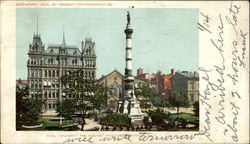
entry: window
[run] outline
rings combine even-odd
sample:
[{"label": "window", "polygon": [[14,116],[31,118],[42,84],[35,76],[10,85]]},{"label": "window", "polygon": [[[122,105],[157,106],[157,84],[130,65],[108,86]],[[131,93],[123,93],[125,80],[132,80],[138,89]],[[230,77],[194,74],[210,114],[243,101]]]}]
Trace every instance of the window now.
[{"label": "window", "polygon": [[51,77],[51,70],[49,70],[49,77]]},{"label": "window", "polygon": [[31,70],[31,77],[34,77],[34,70]]},{"label": "window", "polygon": [[47,77],[47,70],[44,70],[44,76]]},{"label": "window", "polygon": [[51,108],[51,104],[49,102],[48,106],[50,110]]},{"label": "window", "polygon": [[31,81],[31,82],[31,86],[33,89],[34,85],[33,81]]},{"label": "window", "polygon": [[45,98],[47,98],[47,92],[45,92],[44,95]]},{"label": "window", "polygon": [[52,76],[55,77],[55,70],[53,70],[53,72]]},{"label": "window", "polygon": [[191,89],[194,90],[194,82],[192,82],[191,85]]},{"label": "window", "polygon": [[194,94],[191,94],[191,101],[193,104],[194,100]]}]

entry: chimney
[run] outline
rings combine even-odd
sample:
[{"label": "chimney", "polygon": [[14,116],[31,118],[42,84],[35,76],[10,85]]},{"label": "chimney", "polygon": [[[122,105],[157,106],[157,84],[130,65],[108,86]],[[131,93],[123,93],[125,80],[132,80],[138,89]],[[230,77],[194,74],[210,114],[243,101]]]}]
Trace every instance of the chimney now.
[{"label": "chimney", "polygon": [[171,69],[171,75],[174,75],[175,71],[174,73],[174,69]]},{"label": "chimney", "polygon": [[144,70],[142,68],[138,68],[140,69],[137,69],[137,76],[143,74],[144,74]]}]

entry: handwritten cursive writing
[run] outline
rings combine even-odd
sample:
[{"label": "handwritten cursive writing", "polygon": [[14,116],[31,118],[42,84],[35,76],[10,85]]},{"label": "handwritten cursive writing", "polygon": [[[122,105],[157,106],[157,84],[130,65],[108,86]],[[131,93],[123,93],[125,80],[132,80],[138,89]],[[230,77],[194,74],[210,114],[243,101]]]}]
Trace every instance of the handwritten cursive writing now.
[{"label": "handwritten cursive writing", "polygon": [[70,138],[63,142],[64,143],[93,143],[92,138],[93,137],[89,137],[83,136],[84,137],[74,138]]},{"label": "handwritten cursive writing", "polygon": [[237,35],[237,31],[235,27],[236,27],[238,23],[238,19],[237,15],[238,15],[240,11],[239,11],[241,7],[240,7],[236,5],[233,5],[232,3],[234,2],[231,2],[231,7],[230,5],[229,12],[231,14],[231,18],[230,16],[226,16],[226,19],[229,24],[232,25],[232,26],[234,30],[236,35]]},{"label": "handwritten cursive writing", "polygon": [[191,134],[190,136],[190,134],[180,135],[169,135],[159,136],[151,133],[145,132],[141,132],[138,140],[141,141],[159,141],[174,140],[190,140],[194,139],[195,135]]},{"label": "handwritten cursive writing", "polygon": [[132,135],[126,134],[122,136],[113,136],[105,137],[98,140],[100,141],[104,141],[102,142],[109,141],[115,141],[113,142],[126,141],[124,140],[131,142],[131,136]]}]

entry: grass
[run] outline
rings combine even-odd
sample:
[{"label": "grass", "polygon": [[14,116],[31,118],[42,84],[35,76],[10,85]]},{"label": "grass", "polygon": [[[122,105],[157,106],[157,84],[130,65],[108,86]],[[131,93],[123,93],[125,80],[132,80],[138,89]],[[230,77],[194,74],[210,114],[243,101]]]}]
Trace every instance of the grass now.
[{"label": "grass", "polygon": [[[66,128],[62,128],[62,126],[74,123],[74,120],[62,120],[62,125],[60,125],[60,120],[58,119],[52,119],[42,118],[38,120],[38,122],[43,124],[43,126],[38,128],[28,129],[23,129],[26,131],[47,131],[52,130],[61,131],[65,131],[68,129]],[[75,129],[78,130],[79,130],[79,128]]]},{"label": "grass", "polygon": [[171,116],[170,117],[174,119],[179,118],[185,119],[191,121],[189,122],[194,122],[200,119],[198,117],[193,115],[194,114],[184,113],[179,113],[177,114],[171,114]]},{"label": "grass", "polygon": [[41,119],[37,122],[42,123],[43,123],[44,126],[62,126],[67,125],[75,122],[73,121],[75,120],[62,120],[62,125],[60,125],[60,120],[58,119],[49,119],[43,118]]}]

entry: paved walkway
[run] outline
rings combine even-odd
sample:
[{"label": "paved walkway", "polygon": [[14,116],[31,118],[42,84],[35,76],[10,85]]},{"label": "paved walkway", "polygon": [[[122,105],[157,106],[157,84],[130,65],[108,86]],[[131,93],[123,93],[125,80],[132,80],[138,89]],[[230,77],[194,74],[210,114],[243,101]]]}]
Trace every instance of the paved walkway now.
[{"label": "paved walkway", "polygon": [[[179,112],[181,112],[187,113],[194,114],[193,108],[181,108],[180,107]],[[177,109],[176,108],[172,109],[174,108],[164,108],[165,111],[169,111],[171,114],[172,112],[172,114],[177,112]]]},{"label": "paved walkway", "polygon": [[[99,122],[97,122],[92,119],[88,119],[86,118],[85,120],[86,124],[84,126],[84,131],[87,131],[95,129],[100,129],[101,127],[100,123],[99,125],[98,123]],[[81,125],[79,125],[78,126],[81,130]]]},{"label": "paved walkway", "polygon": [[42,118],[51,119],[64,119],[66,118],[60,117],[52,117],[42,116]]}]

